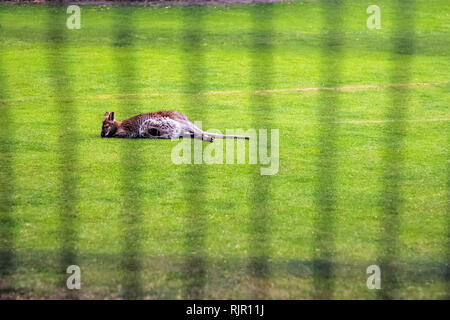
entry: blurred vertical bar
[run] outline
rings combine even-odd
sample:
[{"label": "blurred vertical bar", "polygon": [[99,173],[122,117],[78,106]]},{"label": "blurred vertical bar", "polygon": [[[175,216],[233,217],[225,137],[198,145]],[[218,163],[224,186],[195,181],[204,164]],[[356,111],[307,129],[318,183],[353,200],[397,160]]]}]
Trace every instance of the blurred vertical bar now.
[{"label": "blurred vertical bar", "polygon": [[13,196],[14,192],[12,160],[13,162],[12,147],[12,130],[11,123],[10,106],[8,101],[6,68],[5,65],[6,62],[3,44],[0,44],[0,110],[1,114],[0,121],[0,180],[0,269],[0,298],[5,296],[14,289],[8,278],[15,272],[14,257],[14,221],[12,215]]},{"label": "blurred vertical bar", "polygon": [[[185,230],[184,249],[185,253],[184,270],[185,284],[184,293],[185,299],[201,299],[204,294],[205,276],[206,272],[205,255],[206,214],[204,205],[206,184],[205,177],[205,164],[192,164],[184,171],[183,183],[185,199],[187,206],[185,217]],[[204,63],[203,34],[204,6],[183,6],[181,38],[182,38],[184,85],[187,92],[185,104],[190,119],[194,121],[200,120],[205,121],[208,113],[204,96],[200,94],[204,86]]]},{"label": "blurred vertical bar", "polygon": [[[378,297],[384,299],[395,299],[397,290],[400,284],[397,277],[398,235],[400,227],[400,209],[402,205],[402,199],[400,187],[403,163],[403,151],[405,136],[405,117],[409,101],[408,87],[389,87],[390,99],[391,103],[386,112],[386,117],[388,121],[385,126],[384,149],[382,161],[383,179],[383,190],[381,196],[382,219],[381,224],[382,231],[379,257],[379,264],[382,274],[382,289],[377,291]],[[391,37],[392,44],[391,59],[392,63],[390,73],[391,83],[408,83],[411,77],[412,59],[415,44],[414,25],[414,19],[415,1],[409,1],[395,0],[394,9],[393,27]]]},{"label": "blurred vertical bar", "polygon": [[[77,256],[76,247],[78,236],[76,227],[77,211],[76,207],[77,175],[76,171],[77,139],[76,120],[77,118],[73,104],[72,91],[70,80],[70,75],[67,71],[66,50],[66,11],[62,1],[55,1],[54,4],[48,6],[47,22],[48,62],[47,60],[56,109],[57,107],[59,134],[58,140],[59,184],[59,218],[60,228],[58,233],[60,238],[60,265],[62,288],[66,288],[65,282],[67,277],[66,270],[69,265],[76,265]],[[77,297],[77,290],[67,290],[67,297],[72,299]]]},{"label": "blurred vertical bar", "polygon": [[[251,195],[252,205],[250,217],[250,239],[248,272],[254,281],[252,293],[254,299],[265,299],[269,297],[267,278],[270,276],[270,268],[269,264],[270,250],[270,214],[269,201],[272,175],[261,175],[258,167],[253,174],[253,190]],[[251,11],[252,38],[251,43],[251,79],[253,92],[272,88],[272,77],[274,72],[273,63],[273,3],[255,4]],[[267,129],[269,135],[272,128],[272,102],[270,93],[262,94],[253,93],[251,97],[253,109],[253,128],[258,129]],[[267,136],[267,149],[271,150],[271,137]],[[261,140],[257,146],[261,147]]]},{"label": "blurred vertical bar", "polygon": [[[333,264],[333,256],[335,247],[334,242],[335,233],[334,226],[336,211],[336,191],[337,151],[339,104],[339,91],[319,90],[319,97],[320,104],[318,112],[318,144],[319,152],[316,165],[317,177],[317,184],[315,192],[316,210],[314,240],[313,269],[314,299],[332,299],[335,284]],[[321,47],[322,53],[320,71],[321,84],[327,88],[333,88],[340,85],[340,64],[342,57],[342,20],[343,10],[342,1],[324,0],[321,5],[323,24],[321,38]]]},{"label": "blurred vertical bar", "polygon": [[[142,220],[141,189],[139,185],[141,172],[141,154],[139,141],[128,140],[122,141],[121,162],[121,180],[122,210],[121,214],[122,238],[121,266],[123,274],[123,298],[128,299],[139,299],[143,297],[142,276],[142,265],[140,253],[141,249],[141,237],[140,227]],[[136,92],[136,57],[134,53],[133,39],[133,20],[134,8],[125,4],[113,8],[117,12],[114,16],[114,49],[118,88],[120,94],[128,94]],[[137,102],[135,98],[123,98],[119,101],[120,107],[120,117],[125,118],[135,115],[137,108]]]},{"label": "blurred vertical bar", "polygon": [[[446,291],[444,299],[450,300],[450,150],[448,150],[447,153],[448,154],[447,159],[447,204],[446,208],[447,222],[447,238],[444,244],[446,246],[445,250],[446,256],[446,263],[447,263],[445,272],[444,281]],[[448,146],[450,144],[450,136],[447,131]]]}]

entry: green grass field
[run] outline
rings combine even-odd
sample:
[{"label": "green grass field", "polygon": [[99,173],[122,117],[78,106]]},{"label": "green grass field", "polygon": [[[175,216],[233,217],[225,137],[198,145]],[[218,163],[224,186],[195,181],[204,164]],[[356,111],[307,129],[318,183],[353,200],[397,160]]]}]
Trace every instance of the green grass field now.
[{"label": "green grass field", "polygon": [[[313,262],[315,257],[324,255],[316,245],[322,237],[333,240],[325,252],[333,266],[329,297],[335,299],[377,299],[380,292],[366,288],[366,267],[379,263],[385,249],[395,245],[396,285],[382,281],[382,289],[396,287],[391,296],[402,299],[443,298],[449,293],[445,275],[448,258],[449,214],[448,210],[449,106],[450,3],[446,0],[416,1],[414,50],[412,54],[393,53],[392,36],[405,37],[407,31],[394,33],[399,18],[391,1],[380,0],[375,3],[381,8],[381,29],[368,30],[366,9],[373,1],[343,1],[339,51],[325,46],[323,7],[319,1],[248,5],[168,7],[126,7],[82,6],[80,30],[65,30],[66,8],[60,8],[52,25],[61,24],[65,70],[58,70],[57,58],[48,29],[48,11],[45,6],[0,5],[0,103],[3,112],[0,148],[3,166],[2,171],[2,219],[0,234],[13,236],[0,239],[0,252],[13,252],[10,272],[4,272],[0,284],[3,298],[50,298],[67,296],[64,280],[68,275],[61,266],[61,241],[67,236],[59,212],[66,203],[76,206],[74,221],[76,263],[82,271],[81,289],[74,293],[80,298],[121,298],[130,276],[121,262],[129,251],[139,261],[140,273],[130,277],[139,280],[142,299],[188,299],[192,272],[185,269],[190,256],[203,256],[205,272],[197,297],[217,299],[307,299],[318,297],[317,288],[321,281]],[[171,151],[178,142],[167,140],[124,140],[99,138],[104,111],[115,111],[118,119],[161,109],[174,109],[203,122],[203,129],[265,128],[279,129],[280,163],[278,175],[259,176],[260,165],[174,165],[171,160]],[[400,163],[397,237],[391,245],[383,204],[386,200],[386,141],[397,124],[404,130]],[[319,189],[329,178],[335,200],[330,224],[322,228],[318,215]],[[394,83],[393,68],[398,60],[410,62],[408,83],[416,84],[396,90],[387,85]],[[338,60],[339,77],[331,80],[336,87],[352,86],[342,91],[288,90],[327,87],[326,75],[329,60]],[[249,272],[249,259],[255,252],[267,254],[269,271],[262,277]],[[403,118],[390,122],[393,97],[406,93]],[[255,17],[272,16],[272,50],[264,46],[266,23],[255,23]],[[116,28],[128,11],[131,23],[124,21],[131,32],[131,42],[118,40]],[[70,91],[55,93],[51,78],[61,76],[70,83]],[[323,134],[335,147],[331,159],[323,159]],[[61,195],[61,176],[73,177],[67,182],[74,195]],[[186,39],[186,23],[196,32],[193,51]],[[58,112],[70,99],[74,115],[67,119]],[[327,105],[337,101],[336,118],[322,115]],[[135,225],[126,217],[130,204],[140,212]],[[74,158],[59,154],[69,149]],[[258,252],[258,241],[267,245]],[[319,164],[334,165],[324,170]],[[267,75],[265,80],[254,75]]]}]

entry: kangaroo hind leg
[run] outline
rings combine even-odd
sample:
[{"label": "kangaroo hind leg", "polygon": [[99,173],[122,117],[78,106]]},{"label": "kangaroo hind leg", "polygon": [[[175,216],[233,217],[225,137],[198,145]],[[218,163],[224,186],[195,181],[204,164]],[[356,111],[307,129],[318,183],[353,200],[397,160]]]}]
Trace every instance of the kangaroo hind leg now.
[{"label": "kangaroo hind leg", "polygon": [[215,138],[207,134],[201,130],[193,124],[189,122],[186,128],[185,129],[186,132],[189,132],[190,136],[194,138],[199,140],[213,142]]}]

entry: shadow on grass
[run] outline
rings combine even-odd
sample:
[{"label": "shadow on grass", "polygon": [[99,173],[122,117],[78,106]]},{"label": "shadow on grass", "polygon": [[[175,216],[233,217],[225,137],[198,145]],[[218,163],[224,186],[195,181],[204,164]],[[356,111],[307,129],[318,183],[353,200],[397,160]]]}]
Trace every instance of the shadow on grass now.
[{"label": "shadow on grass", "polygon": [[[315,194],[316,210],[314,240],[314,283],[315,291],[314,298],[319,299],[330,299],[333,295],[335,283],[334,276],[334,267],[333,263],[335,247],[334,242],[335,232],[334,228],[336,211],[336,194],[337,148],[339,108],[339,91],[328,92],[321,90],[319,94],[320,107],[318,113],[319,130],[318,135],[319,154],[316,165],[317,183]],[[322,1],[322,8],[323,31],[327,36],[323,40],[321,45],[322,51],[321,69],[320,78],[325,87],[338,87],[340,83],[340,67],[342,60],[341,54],[342,48],[342,28],[343,4],[338,1]]]},{"label": "shadow on grass", "polygon": [[[121,214],[122,252],[120,258],[120,265],[122,270],[118,272],[123,283],[119,291],[122,298],[127,299],[142,299],[142,265],[140,253],[142,235],[139,228],[142,223],[142,205],[140,199],[149,195],[144,195],[139,185],[142,168],[141,152],[138,144],[126,140],[120,141],[122,148],[120,155],[121,163]],[[126,8],[125,10],[115,11],[112,30],[115,48],[114,53],[117,81],[119,93],[136,92],[136,80],[135,49],[132,41],[134,8]],[[137,103],[136,99],[118,100],[121,115],[132,115],[136,107]],[[115,110],[104,110],[111,112]]]},{"label": "shadow on grass", "polygon": [[[16,252],[17,271],[12,279],[10,291],[1,293],[0,299],[66,298],[68,289],[61,283],[57,274],[59,267],[59,252],[31,250]],[[253,299],[256,279],[248,273],[247,267],[251,259],[232,256],[215,257],[209,256],[203,261],[209,265],[203,276],[204,284],[202,292],[202,299]],[[123,299],[124,270],[119,262],[122,254],[85,253],[79,252],[77,261],[81,269],[81,288],[78,293],[79,299]],[[142,285],[140,299],[185,299],[185,287],[187,279],[185,260],[185,256],[152,256],[141,254],[140,259]],[[317,296],[313,279],[317,274],[317,261],[280,259],[270,259],[267,263],[271,271],[265,280],[271,291],[264,297],[268,299],[311,299]],[[397,278],[402,283],[403,291],[399,291],[397,297],[401,299],[439,299],[445,296],[446,284],[443,280],[446,272],[446,263],[439,257],[435,260],[397,260],[396,270]],[[335,286],[334,299],[376,299],[375,290],[368,290],[366,286],[367,275],[366,268],[372,261],[335,260],[333,265]]]},{"label": "shadow on grass", "polygon": [[[70,73],[66,59],[65,39],[66,35],[66,21],[65,7],[58,6],[63,1],[55,1],[53,5],[47,6],[47,33],[48,43],[47,66],[55,97],[54,102],[57,108],[59,133],[58,146],[58,160],[60,165],[59,180],[59,209],[60,247],[60,260],[58,273],[61,283],[65,286],[67,277],[66,270],[70,265],[77,265],[77,255],[76,244],[78,240],[78,233],[76,224],[78,215],[76,207],[77,195],[77,165],[76,161],[77,151],[77,134],[76,111],[73,105],[72,93],[70,79]],[[65,298],[76,299],[77,295],[77,290],[67,290]]]},{"label": "shadow on grass", "polygon": [[4,69],[5,60],[3,55],[5,47],[0,44],[0,109],[1,113],[0,122],[0,198],[0,289],[0,295],[7,293],[11,290],[11,286],[9,282],[9,277],[15,272],[14,251],[14,220],[12,215],[12,211],[14,188],[14,179],[12,165],[12,142],[13,128],[11,127],[10,110],[10,105],[7,100],[8,96],[7,92],[7,76]]},{"label": "shadow on grass", "polygon": [[[261,175],[259,170],[255,170],[252,179],[253,189],[250,200],[251,204],[249,235],[250,245],[249,252],[248,275],[253,281],[250,290],[252,299],[265,299],[270,295],[268,282],[271,272],[269,263],[270,251],[270,217],[271,211],[268,205],[273,177]],[[273,27],[274,9],[273,4],[267,4],[251,11],[251,26],[252,30],[250,42],[251,72],[251,83],[253,91],[261,90],[272,87],[272,77],[274,73],[273,40]],[[252,108],[263,112],[264,117],[260,119],[261,112],[253,112],[252,126],[257,130],[261,128],[271,130],[273,125],[271,121],[272,117],[272,99],[270,94],[264,95],[252,94],[251,99]],[[267,149],[271,151],[271,139],[267,140]],[[259,149],[263,143],[259,141]]]},{"label": "shadow on grass", "polygon": [[[207,224],[206,217],[207,213],[204,205],[206,188],[205,183],[206,167],[202,164],[194,164],[195,155],[192,155],[191,164],[187,166],[181,178],[183,186],[184,197],[186,205],[184,215],[185,219],[184,232],[183,295],[187,299],[200,299],[204,297],[205,277],[207,270],[205,247],[205,239]],[[197,93],[202,91],[204,87],[205,71],[204,67],[205,60],[202,42],[205,7],[182,7],[182,21],[180,33],[183,62],[183,84],[185,92]],[[198,95],[186,95],[184,102],[185,106],[194,121],[207,121],[207,117],[205,97]],[[194,153],[202,152],[203,144],[197,144],[192,140]]]},{"label": "shadow on grass", "polygon": [[[382,299],[395,299],[401,284],[398,278],[397,264],[398,256],[398,241],[400,226],[401,209],[403,200],[400,187],[402,179],[403,163],[403,150],[406,136],[405,119],[408,111],[409,97],[407,88],[401,87],[391,87],[388,92],[391,103],[386,112],[386,119],[393,120],[386,123],[385,128],[383,163],[383,192],[381,196],[381,207],[383,211],[381,215],[381,235],[379,253],[379,266],[383,275],[383,284],[382,289],[378,291],[378,296]],[[391,79],[391,83],[408,83],[411,78],[412,58],[415,48],[414,19],[415,1],[406,2],[398,0],[395,4],[395,13],[397,17],[392,34],[393,45]]]}]

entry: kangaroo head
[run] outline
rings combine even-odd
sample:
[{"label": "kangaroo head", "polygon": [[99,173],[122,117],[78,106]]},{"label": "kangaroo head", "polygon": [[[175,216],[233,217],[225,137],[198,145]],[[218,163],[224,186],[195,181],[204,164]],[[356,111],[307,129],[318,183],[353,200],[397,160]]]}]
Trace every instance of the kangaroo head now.
[{"label": "kangaroo head", "polygon": [[101,137],[113,137],[116,132],[118,128],[118,124],[115,120],[115,114],[114,112],[108,113],[110,112],[106,112],[104,116],[104,119],[102,125]]}]

